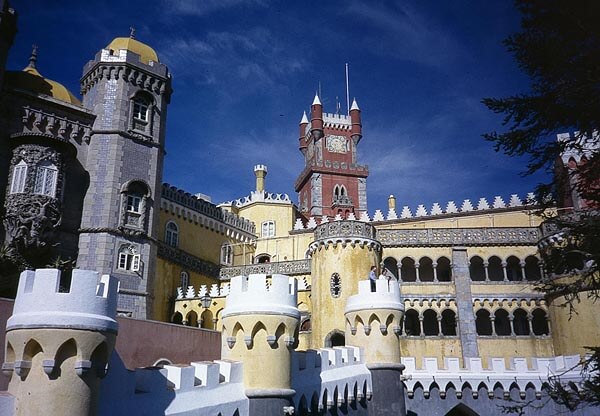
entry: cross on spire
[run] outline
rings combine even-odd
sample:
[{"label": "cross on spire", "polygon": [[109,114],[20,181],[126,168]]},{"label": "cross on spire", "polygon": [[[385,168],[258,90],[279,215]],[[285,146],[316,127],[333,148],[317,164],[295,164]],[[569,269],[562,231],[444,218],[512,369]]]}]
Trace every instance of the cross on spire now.
[{"label": "cross on spire", "polygon": [[32,44],[32,51],[29,60],[29,65],[27,65],[31,68],[36,68],[38,46],[34,44],[33,46]]},{"label": "cross on spire", "polygon": [[130,37],[131,39],[135,39],[135,29],[136,31],[135,27],[131,26],[130,29]]}]

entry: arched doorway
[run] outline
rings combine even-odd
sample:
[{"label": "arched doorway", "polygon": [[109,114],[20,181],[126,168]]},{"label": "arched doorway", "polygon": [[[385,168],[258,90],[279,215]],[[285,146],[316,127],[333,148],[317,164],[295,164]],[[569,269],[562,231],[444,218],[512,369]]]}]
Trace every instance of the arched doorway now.
[{"label": "arched doorway", "polygon": [[345,333],[342,331],[335,329],[330,332],[325,338],[324,345],[324,347],[329,348],[337,346],[345,346]]}]

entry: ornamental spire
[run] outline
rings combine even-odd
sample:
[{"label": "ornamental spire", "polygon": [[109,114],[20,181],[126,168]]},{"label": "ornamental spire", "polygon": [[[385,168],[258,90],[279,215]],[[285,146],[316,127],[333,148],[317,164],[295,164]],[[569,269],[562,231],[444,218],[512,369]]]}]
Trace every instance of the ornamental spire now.
[{"label": "ornamental spire", "polygon": [[136,31],[135,27],[131,26],[130,29],[130,33],[129,37],[132,39],[135,39],[135,29]]},{"label": "ornamental spire", "polygon": [[35,69],[36,68],[37,56],[38,46],[34,44],[33,46],[32,44],[32,51],[29,59],[29,63],[28,67],[31,68]]}]

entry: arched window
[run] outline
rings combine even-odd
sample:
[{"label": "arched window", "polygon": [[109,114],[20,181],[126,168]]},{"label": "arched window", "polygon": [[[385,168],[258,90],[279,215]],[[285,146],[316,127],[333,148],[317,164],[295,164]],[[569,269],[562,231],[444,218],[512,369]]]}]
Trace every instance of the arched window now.
[{"label": "arched window", "polygon": [[406,335],[411,336],[417,336],[421,335],[420,323],[419,319],[419,315],[417,311],[413,309],[409,309],[405,314],[404,321],[404,331]]},{"label": "arched window", "polygon": [[446,336],[457,336],[456,325],[457,325],[456,320],[456,315],[454,311],[449,309],[447,309],[442,312],[441,327],[442,334]]},{"label": "arched window", "polygon": [[149,188],[143,181],[136,180],[125,184],[122,189],[122,224],[129,227],[138,228],[145,228],[146,224],[147,204],[150,194]]},{"label": "arched window", "polygon": [[233,261],[233,250],[232,246],[228,243],[224,243],[221,247],[221,264],[226,265],[232,265]]},{"label": "arched window", "polygon": [[513,313],[513,328],[515,335],[530,335],[529,324],[527,314],[523,309],[517,308]]},{"label": "arched window", "polygon": [[538,336],[543,335],[549,335],[549,329],[546,312],[540,308],[536,308],[532,313],[532,325],[533,333]]},{"label": "arched window", "polygon": [[144,99],[140,97],[136,97],[133,101],[133,118],[142,121],[147,122],[149,118],[148,112],[149,110],[149,103]]},{"label": "arched window", "polygon": [[449,282],[452,280],[451,265],[450,260],[446,257],[440,257],[437,261],[437,277],[439,281],[444,282]]},{"label": "arched window", "polygon": [[120,246],[118,257],[118,269],[127,271],[138,272],[141,266],[141,261],[140,256],[134,246],[127,244]]},{"label": "arched window", "polygon": [[541,280],[541,272],[539,260],[536,256],[528,256],[525,260],[525,274],[526,280],[530,281]]},{"label": "arched window", "polygon": [[488,273],[490,281],[504,281],[504,274],[502,264],[502,262],[500,258],[496,256],[489,257],[488,266]]},{"label": "arched window", "polygon": [[36,171],[36,175],[34,187],[34,193],[37,194],[55,197],[57,177],[58,175],[58,170],[55,165],[48,161],[42,161],[37,167]]},{"label": "arched window", "polygon": [[476,313],[476,330],[477,334],[483,336],[487,336],[492,335],[492,326],[490,318],[490,312],[485,309],[479,309]]},{"label": "arched window", "polygon": [[426,336],[439,336],[439,326],[436,311],[431,309],[427,309],[423,314],[423,331]]},{"label": "arched window", "polygon": [[434,276],[433,261],[428,257],[422,257],[419,261],[419,277],[420,281],[427,282],[434,282]]},{"label": "arched window", "polygon": [[507,311],[503,309],[499,309],[495,311],[494,319],[494,326],[496,335],[503,336],[511,335],[511,331],[510,322],[508,317],[509,315]]},{"label": "arched window", "polygon": [[26,161],[22,160],[15,166],[14,166],[10,191],[11,194],[18,193],[24,193],[25,189],[26,180],[28,167]]},{"label": "arched window", "polygon": [[474,281],[484,281],[486,280],[484,263],[482,258],[478,256],[473,256],[470,260],[470,264],[469,268],[471,280]]},{"label": "arched window", "polygon": [[522,271],[519,258],[515,256],[509,256],[506,263],[506,267],[507,277],[509,281],[521,281],[523,276],[522,275]]},{"label": "arched window", "polygon": [[340,190],[339,185],[335,185],[334,188],[334,200],[338,199],[338,198],[340,195]]},{"label": "arched window", "polygon": [[388,257],[384,259],[384,265],[386,269],[387,269],[389,273],[392,273],[395,278],[398,279],[398,267],[396,259],[392,257]]},{"label": "arched window", "polygon": [[169,246],[176,247],[178,246],[178,235],[179,233],[177,224],[173,221],[169,221],[166,226],[165,235],[165,241]]},{"label": "arched window", "polygon": [[184,271],[182,271],[180,275],[180,285],[184,291],[188,288],[189,284],[189,276],[188,272]]},{"label": "arched window", "polygon": [[405,282],[416,282],[416,274],[415,263],[413,259],[409,257],[406,257],[401,260],[401,280]]},{"label": "arched window", "polygon": [[261,254],[255,257],[255,263],[261,264],[264,263],[269,263],[271,258],[272,257],[268,254]]},{"label": "arched window", "polygon": [[274,237],[275,235],[275,221],[271,220],[262,223],[261,230],[262,228],[262,236],[263,238],[268,237]]}]

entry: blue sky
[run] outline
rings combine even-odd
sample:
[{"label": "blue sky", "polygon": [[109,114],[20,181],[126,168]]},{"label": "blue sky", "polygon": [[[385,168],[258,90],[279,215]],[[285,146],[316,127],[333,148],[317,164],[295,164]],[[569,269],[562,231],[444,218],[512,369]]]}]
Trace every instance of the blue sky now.
[{"label": "blue sky", "polygon": [[350,64],[350,95],[357,98],[362,111],[363,134],[358,159],[371,168],[367,184],[370,213],[387,207],[388,194],[395,194],[398,206],[424,204],[429,209],[435,201],[444,207],[450,199],[459,204],[467,197],[474,203],[481,197],[524,195],[543,177],[520,177],[525,161],[494,153],[492,144],[482,139],[481,134],[500,128],[501,117],[491,113],[480,102],[483,97],[503,96],[526,90],[528,83],[500,42],[519,27],[519,18],[510,1],[321,1],[298,2],[261,0],[49,1],[31,0],[11,3],[19,14],[18,33],[7,64],[11,70],[25,67],[33,42],[39,46],[38,70],[45,76],[60,82],[76,94],[83,65],[116,36],[127,36],[133,24],[137,39],[154,47],[173,75],[174,92],[168,112],[167,138],[164,180],[188,191],[209,194],[215,203],[246,196],[254,186],[253,165],[268,164],[267,191],[288,193],[296,202],[293,183],[302,168],[302,157],[297,148],[298,123],[304,110],[308,109],[320,82],[325,111],[334,112],[337,95],[345,102],[344,63]]}]

